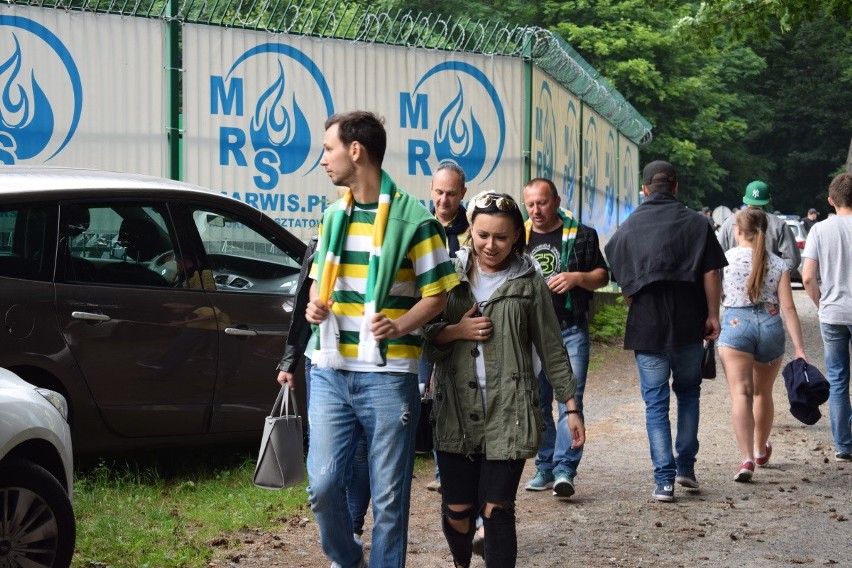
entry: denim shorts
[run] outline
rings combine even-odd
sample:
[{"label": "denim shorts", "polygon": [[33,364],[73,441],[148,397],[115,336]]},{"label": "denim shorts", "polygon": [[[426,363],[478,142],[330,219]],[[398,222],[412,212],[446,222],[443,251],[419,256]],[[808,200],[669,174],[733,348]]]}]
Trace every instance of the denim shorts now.
[{"label": "denim shorts", "polygon": [[759,304],[754,306],[725,308],[721,323],[721,334],[718,340],[717,345],[753,354],[756,361],[763,363],[768,363],[783,355],[785,351],[785,335],[782,320],[777,306],[770,304]]}]

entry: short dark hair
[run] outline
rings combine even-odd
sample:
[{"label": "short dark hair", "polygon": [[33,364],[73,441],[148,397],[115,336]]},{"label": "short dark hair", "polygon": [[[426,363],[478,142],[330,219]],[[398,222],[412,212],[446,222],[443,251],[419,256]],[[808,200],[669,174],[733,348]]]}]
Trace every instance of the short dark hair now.
[{"label": "short dark hair", "polygon": [[547,178],[539,177],[531,179],[526,185],[525,188],[530,187],[534,184],[538,183],[542,183],[546,185],[550,190],[552,197],[559,198],[559,194],[557,189],[553,181]]},{"label": "short dark hair", "polygon": [[342,143],[347,147],[356,141],[366,149],[370,162],[378,167],[382,166],[387,143],[387,137],[382,118],[374,113],[367,111],[352,111],[350,112],[334,114],[326,120],[325,131],[337,123],[339,130],[339,137]]},{"label": "short dark hair", "polygon": [[442,170],[448,170],[454,173],[459,176],[462,187],[464,187],[466,182],[466,175],[463,168],[455,162],[451,160],[445,160],[440,162],[435,172],[436,173]]},{"label": "short dark hair", "polygon": [[848,207],[852,206],[852,173],[843,172],[834,177],[829,186],[829,196],[836,207]]}]

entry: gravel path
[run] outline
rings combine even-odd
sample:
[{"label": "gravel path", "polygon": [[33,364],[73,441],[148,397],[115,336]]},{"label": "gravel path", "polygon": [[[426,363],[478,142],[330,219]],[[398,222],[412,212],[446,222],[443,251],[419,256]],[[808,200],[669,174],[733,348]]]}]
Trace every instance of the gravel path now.
[{"label": "gravel path", "polygon": [[[585,567],[776,567],[802,564],[852,566],[852,465],[836,463],[825,404],[822,418],[815,426],[805,426],[790,415],[782,376],[775,385],[776,419],[772,439],[774,450],[770,466],[756,471],[753,483],[742,484],[731,481],[739,460],[730,419],[730,400],[720,362],[718,379],[703,382],[699,452],[696,473],[702,487],[696,492],[677,487],[675,503],[660,503],[649,498],[653,482],[637,374],[631,353],[616,347],[594,346],[586,394],[587,446],[576,482],[577,494],[566,500],[521,489],[517,503],[519,549],[518,568],[581,565]],[[274,532],[245,531],[228,539],[232,544],[210,566],[327,568],[330,564],[319,547],[315,523],[308,509],[301,516],[284,521]],[[430,464],[421,464],[422,475],[413,482],[408,568],[441,568],[453,566],[439,524],[439,496],[425,489]],[[812,363],[825,370],[815,308],[801,288],[793,291],[805,334],[807,355]],[[535,465],[530,460],[522,483],[532,475]],[[482,560],[475,557],[472,567],[484,567]],[[793,353],[788,339],[787,361]]]}]

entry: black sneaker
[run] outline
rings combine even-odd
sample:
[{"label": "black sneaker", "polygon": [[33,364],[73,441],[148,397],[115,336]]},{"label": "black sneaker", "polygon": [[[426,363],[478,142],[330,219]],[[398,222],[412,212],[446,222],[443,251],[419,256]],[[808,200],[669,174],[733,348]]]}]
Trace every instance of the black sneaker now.
[{"label": "black sneaker", "polygon": [[652,497],[656,500],[666,502],[670,502],[674,501],[674,489],[673,484],[667,483],[662,484],[657,484],[655,488],[652,493]]},{"label": "black sneaker", "polygon": [[835,455],[835,461],[842,462],[852,462],[852,453],[848,452],[837,452]]},{"label": "black sneaker", "polygon": [[696,478],[693,467],[682,471],[678,473],[675,479],[676,483],[684,487],[691,489],[699,489],[699,484]]}]

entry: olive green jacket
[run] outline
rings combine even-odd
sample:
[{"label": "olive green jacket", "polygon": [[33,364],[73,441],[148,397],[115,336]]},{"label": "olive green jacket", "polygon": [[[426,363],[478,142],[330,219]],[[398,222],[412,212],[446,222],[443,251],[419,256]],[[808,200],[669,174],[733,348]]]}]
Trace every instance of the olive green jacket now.
[{"label": "olive green jacket", "polygon": [[[543,369],[553,385],[557,401],[564,402],[575,395],[576,383],[562,340],[561,331],[552,306],[551,293],[529,257],[513,257],[508,278],[479,310],[492,321],[494,332],[483,344],[462,339],[438,346],[430,340],[448,324],[458,323],[475,302],[467,275],[469,248],[463,247],[453,261],[461,283],[450,291],[447,305],[441,321],[428,324],[422,329],[426,338],[425,353],[430,362],[435,363],[432,418],[435,450],[467,455],[483,453],[488,460],[526,459],[535,456],[539,448],[544,427],[540,409],[538,381],[533,368],[533,346],[541,357]],[[475,370],[474,349],[481,349],[485,358],[485,407]]]}]

